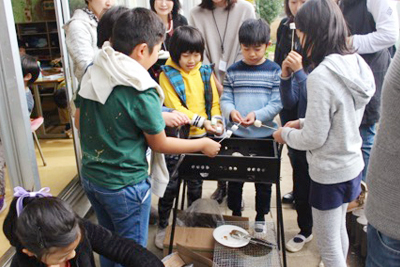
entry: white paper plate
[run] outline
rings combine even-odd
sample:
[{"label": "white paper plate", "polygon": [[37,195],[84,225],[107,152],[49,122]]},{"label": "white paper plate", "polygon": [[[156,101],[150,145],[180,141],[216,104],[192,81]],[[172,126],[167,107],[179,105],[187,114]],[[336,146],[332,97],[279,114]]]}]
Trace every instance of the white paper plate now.
[{"label": "white paper plate", "polygon": [[216,228],[213,232],[213,236],[216,241],[222,245],[233,248],[239,248],[245,246],[249,243],[249,239],[237,239],[230,236],[230,232],[233,230],[238,230],[247,234],[249,233],[244,229],[240,227],[232,225],[223,225]]}]

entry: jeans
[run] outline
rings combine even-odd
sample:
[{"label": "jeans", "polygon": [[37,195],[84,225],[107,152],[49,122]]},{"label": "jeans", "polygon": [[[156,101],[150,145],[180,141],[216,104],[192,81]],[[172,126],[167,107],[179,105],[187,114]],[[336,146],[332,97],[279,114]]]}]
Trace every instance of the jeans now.
[{"label": "jeans", "polygon": [[392,238],[385,235],[369,224],[367,232],[368,248],[368,252],[366,264],[366,267],[400,267],[400,241]]},{"label": "jeans", "polygon": [[[146,179],[134,185],[130,185],[118,190],[111,190],[94,184],[87,179],[82,178],[82,185],[93,208],[96,214],[99,224],[111,231],[115,232],[121,236],[135,241],[144,247],[147,247],[148,233],[148,228],[151,203],[151,195],[150,184]],[[104,257],[100,257],[101,267],[117,267],[122,266],[112,262]]]},{"label": "jeans", "polygon": [[365,183],[366,182],[366,178],[367,170],[369,163],[370,154],[374,141],[374,140],[376,133],[376,124],[366,125],[368,124],[362,124],[359,129],[362,140],[362,153],[364,161],[365,166],[364,167],[362,175],[362,179]]},{"label": "jeans", "polygon": [[293,192],[295,203],[295,207],[297,214],[297,222],[300,229],[300,233],[306,237],[313,233],[312,232],[313,222],[311,205],[309,204],[310,184],[311,179],[309,175],[308,169],[308,165],[306,157],[306,151],[301,151],[293,149],[288,146],[288,153],[291,164],[293,171]]},{"label": "jeans", "polygon": [[[256,195],[255,205],[256,207],[256,221],[264,221],[264,215],[269,213],[270,209],[271,193],[271,184],[255,183]],[[241,216],[241,206],[242,202],[243,182],[228,182],[228,206],[233,212],[233,216]]]}]

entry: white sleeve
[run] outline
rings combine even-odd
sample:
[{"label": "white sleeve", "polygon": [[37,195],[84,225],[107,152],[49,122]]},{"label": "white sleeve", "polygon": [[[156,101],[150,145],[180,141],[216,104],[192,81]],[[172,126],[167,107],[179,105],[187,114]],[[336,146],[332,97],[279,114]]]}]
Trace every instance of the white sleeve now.
[{"label": "white sleeve", "polygon": [[353,47],[358,50],[358,53],[361,54],[373,53],[389,47],[395,44],[399,36],[399,25],[397,13],[397,9],[395,7],[395,3],[390,0],[367,0],[367,9],[372,15],[375,21],[376,27],[376,31],[365,35],[354,35],[353,42]]}]

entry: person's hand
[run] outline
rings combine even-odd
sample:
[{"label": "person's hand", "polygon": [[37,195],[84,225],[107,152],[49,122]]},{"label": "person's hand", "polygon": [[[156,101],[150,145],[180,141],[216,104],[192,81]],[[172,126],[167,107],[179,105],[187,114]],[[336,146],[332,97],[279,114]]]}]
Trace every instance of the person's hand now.
[{"label": "person's hand", "polygon": [[214,157],[217,156],[220,150],[221,145],[217,142],[216,142],[209,138],[201,138],[203,145],[201,151],[204,154],[210,157]]},{"label": "person's hand", "polygon": [[182,125],[189,124],[190,122],[189,118],[183,113],[176,111],[172,111],[174,112],[162,112],[162,115],[166,125],[169,127],[177,127]]},{"label": "person's hand", "polygon": [[205,120],[204,125],[205,130],[206,128],[207,133],[214,134],[216,134],[216,127],[212,126],[212,125],[210,120]]},{"label": "person's hand", "polygon": [[295,51],[291,51],[282,63],[282,72],[281,76],[284,78],[286,78],[290,76],[291,74],[300,70],[303,68],[302,61],[302,56],[298,53]]},{"label": "person's hand", "polygon": [[231,110],[230,116],[232,121],[238,123],[243,123],[243,119],[244,120],[241,115],[239,111],[235,110],[233,110],[232,112]]},{"label": "person's hand", "polygon": [[254,112],[250,112],[243,120],[242,124],[244,127],[248,127],[253,125],[256,118],[256,116]]},{"label": "person's hand", "polygon": [[300,129],[300,120],[293,120],[295,121],[290,121],[285,124],[284,127],[287,127],[291,128]]},{"label": "person's hand", "polygon": [[286,143],[283,139],[281,135],[283,128],[281,127],[279,127],[278,130],[273,133],[273,137],[275,141],[281,144],[285,144]]}]

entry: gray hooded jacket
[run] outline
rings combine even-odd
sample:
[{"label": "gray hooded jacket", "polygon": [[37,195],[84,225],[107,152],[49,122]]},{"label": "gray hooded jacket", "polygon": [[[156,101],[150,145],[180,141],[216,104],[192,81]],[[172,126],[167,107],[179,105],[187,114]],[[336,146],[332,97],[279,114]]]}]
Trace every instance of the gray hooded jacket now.
[{"label": "gray hooded jacket", "polygon": [[375,92],[375,86],[373,74],[366,62],[357,54],[342,56],[338,54],[331,54],[324,59],[322,63],[308,76],[307,85],[307,107],[305,119],[301,119],[301,130],[284,127],[282,133],[282,137],[290,147],[300,150],[307,150],[307,158],[310,176],[314,181],[323,184],[334,184],[348,181],[356,177],[362,170],[364,166],[361,150],[362,140],[359,133],[359,128],[363,115],[365,107]]}]

